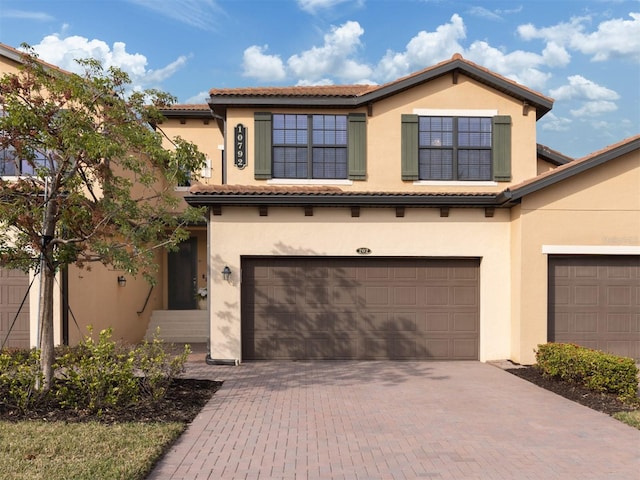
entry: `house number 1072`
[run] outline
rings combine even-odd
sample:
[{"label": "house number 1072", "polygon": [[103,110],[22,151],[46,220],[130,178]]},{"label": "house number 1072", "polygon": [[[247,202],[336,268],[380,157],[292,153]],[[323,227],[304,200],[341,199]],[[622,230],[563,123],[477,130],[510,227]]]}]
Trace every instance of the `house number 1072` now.
[{"label": "house number 1072", "polygon": [[246,128],[242,124],[238,124],[234,129],[234,164],[237,168],[241,169],[245,168],[247,164],[246,155]]}]

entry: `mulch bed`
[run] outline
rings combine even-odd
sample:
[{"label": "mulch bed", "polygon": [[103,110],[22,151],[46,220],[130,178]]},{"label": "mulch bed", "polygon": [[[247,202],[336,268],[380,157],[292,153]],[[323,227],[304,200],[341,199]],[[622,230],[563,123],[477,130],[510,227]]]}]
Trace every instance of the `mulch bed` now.
[{"label": "mulch bed", "polygon": [[100,414],[61,408],[53,402],[44,402],[24,413],[6,406],[0,400],[0,420],[18,421],[29,420],[38,420],[76,422],[96,421],[109,424],[121,422],[171,422],[190,423],[202,409],[206,403],[221,386],[222,382],[204,380],[182,379],[173,379],[165,398],[156,402],[142,402],[130,406],[124,409],[112,410],[103,410]]},{"label": "mulch bed", "polygon": [[519,367],[505,370],[510,373],[564,397],[590,408],[610,415],[622,411],[629,411],[638,409],[640,405],[634,405],[620,401],[615,394],[594,392],[581,385],[567,382],[558,379],[543,376],[537,368],[531,367]]}]

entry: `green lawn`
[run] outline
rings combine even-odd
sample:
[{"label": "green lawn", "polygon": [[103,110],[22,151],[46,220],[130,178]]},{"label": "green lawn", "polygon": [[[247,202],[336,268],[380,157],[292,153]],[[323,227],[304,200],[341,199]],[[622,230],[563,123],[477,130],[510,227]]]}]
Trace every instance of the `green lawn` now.
[{"label": "green lawn", "polygon": [[640,430],[640,410],[633,410],[635,411],[623,412],[619,412],[613,415],[614,418],[627,424],[635,428]]},{"label": "green lawn", "polygon": [[0,427],[0,480],[28,479],[65,480],[71,479],[102,480],[116,479],[127,480],[142,480],[171,443],[184,431],[186,425],[179,423],[127,423],[108,425],[95,422],[83,423],[50,422],[42,421],[23,421],[14,423],[2,421]]}]

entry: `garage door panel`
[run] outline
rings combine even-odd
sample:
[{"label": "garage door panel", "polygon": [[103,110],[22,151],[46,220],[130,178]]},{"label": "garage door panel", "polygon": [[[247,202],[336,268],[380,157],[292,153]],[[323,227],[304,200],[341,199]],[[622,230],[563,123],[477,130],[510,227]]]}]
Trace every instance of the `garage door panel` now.
[{"label": "garage door panel", "polygon": [[[243,262],[242,301],[242,338],[244,359],[288,358],[417,359],[469,358],[469,351],[474,351],[471,358],[478,359],[479,306],[478,305],[478,260],[382,259],[247,258]],[[266,304],[256,304],[255,295],[270,299]],[[435,291],[431,297],[438,300],[435,305],[430,305],[428,299],[430,289]],[[473,347],[455,347],[458,340]],[[273,263],[276,273],[264,273]],[[258,265],[261,273],[259,277],[252,273]],[[286,268],[297,273],[288,275]]]},{"label": "garage door panel", "polygon": [[453,305],[466,306],[470,305],[473,306],[477,305],[478,301],[477,296],[477,288],[474,286],[466,286],[462,287],[453,287]]},{"label": "garage door panel", "polygon": [[478,346],[477,342],[473,339],[455,339],[452,341],[453,345],[453,356],[458,359],[465,360],[470,360],[477,359],[479,354],[478,350]]},{"label": "garage door panel", "polygon": [[607,351],[618,355],[629,356],[640,361],[640,326],[638,321],[640,282],[640,256],[554,256],[549,258],[549,292],[548,341],[575,343],[590,348]]},{"label": "garage door panel", "polygon": [[28,275],[19,270],[0,268],[0,345],[3,341],[6,348],[29,348],[30,344],[29,309],[29,301],[23,302],[27,293],[29,282]]}]

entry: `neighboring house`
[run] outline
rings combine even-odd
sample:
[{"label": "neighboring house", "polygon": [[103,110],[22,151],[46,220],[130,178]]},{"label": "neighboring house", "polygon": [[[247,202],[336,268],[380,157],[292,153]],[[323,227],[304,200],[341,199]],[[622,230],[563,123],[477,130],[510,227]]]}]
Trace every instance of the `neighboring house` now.
[{"label": "neighboring house", "polygon": [[536,121],[551,110],[553,100],[455,55],[452,59],[385,85],[212,89],[208,106],[179,106],[165,112],[172,127],[190,132],[214,123],[223,135],[226,155],[208,185],[194,183],[185,199],[191,205],[209,207],[210,362],[232,363],[255,359],[506,359],[532,364],[536,346],[549,340],[571,341],[640,359],[640,136],[630,138],[585,158],[573,160],[536,143]]},{"label": "neighboring house", "polygon": [[[157,254],[158,270],[153,288],[142,277],[134,278],[122,272],[96,264],[89,269],[82,269],[72,266],[59,273],[54,312],[55,343],[75,344],[88,334],[88,325],[96,332],[112,326],[114,339],[133,343],[152,336],[158,326],[163,336],[179,342],[206,342],[208,337],[207,311],[198,309],[196,290],[207,286],[206,253],[206,227],[204,223],[190,227],[191,238],[179,246],[177,252],[168,252],[160,247]],[[15,348],[34,346],[37,342],[37,318],[39,279],[19,271],[0,268],[0,345]],[[21,52],[0,43],[0,75],[16,72],[21,64]],[[31,174],[17,169],[6,151],[0,150],[0,176],[13,177]],[[186,193],[186,188],[181,188],[175,193],[181,196]],[[212,150],[217,154],[219,141]]]}]

